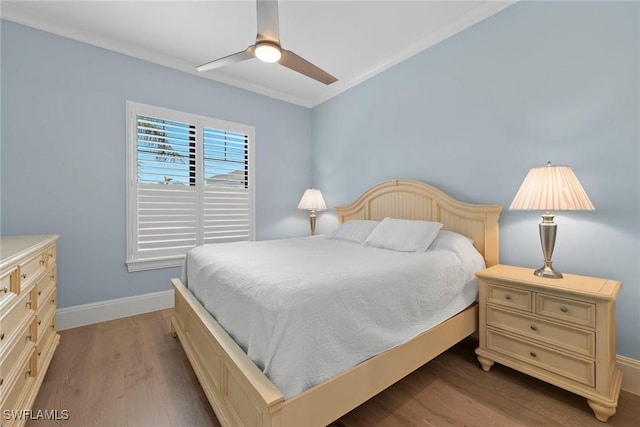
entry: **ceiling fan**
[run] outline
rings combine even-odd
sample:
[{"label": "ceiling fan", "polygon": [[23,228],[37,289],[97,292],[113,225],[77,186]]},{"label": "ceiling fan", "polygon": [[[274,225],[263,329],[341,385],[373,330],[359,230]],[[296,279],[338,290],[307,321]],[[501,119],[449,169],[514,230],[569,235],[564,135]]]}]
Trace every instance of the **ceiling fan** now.
[{"label": "ceiling fan", "polygon": [[288,68],[328,85],[337,81],[335,77],[294,53],[281,47],[279,37],[278,4],[277,0],[257,0],[257,30],[256,43],[239,52],[209,62],[196,67],[197,71],[202,72],[221,67],[256,57],[265,62],[276,62]]}]

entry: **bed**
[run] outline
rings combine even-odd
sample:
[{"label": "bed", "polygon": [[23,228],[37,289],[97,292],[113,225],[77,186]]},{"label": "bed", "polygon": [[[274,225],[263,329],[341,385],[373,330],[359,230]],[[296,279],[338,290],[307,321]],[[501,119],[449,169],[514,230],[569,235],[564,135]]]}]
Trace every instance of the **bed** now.
[{"label": "bed", "polygon": [[[178,337],[217,416],[222,425],[269,426],[302,426],[327,425],[421,366],[477,330],[478,308],[475,303],[441,323],[394,347],[369,358],[349,369],[300,393],[285,396],[271,381],[205,308],[180,279],[172,279],[175,292],[175,316],[172,320],[173,333]],[[443,230],[454,231],[472,239],[477,250],[483,255],[486,265],[490,266],[498,263],[498,221],[501,205],[473,205],[460,202],[431,186],[420,182],[405,180],[393,180],[378,184],[368,190],[351,205],[337,208],[339,223],[355,220],[381,220],[385,217],[437,221],[443,224]]]}]

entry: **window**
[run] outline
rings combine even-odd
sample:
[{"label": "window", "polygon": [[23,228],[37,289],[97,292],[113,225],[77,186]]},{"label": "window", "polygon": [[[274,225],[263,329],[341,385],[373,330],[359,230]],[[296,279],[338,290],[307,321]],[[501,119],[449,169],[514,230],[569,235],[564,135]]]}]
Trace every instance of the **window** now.
[{"label": "window", "polygon": [[129,271],[134,271],[182,265],[184,256],[189,249],[207,243],[253,240],[253,127],[127,101],[127,265]]}]

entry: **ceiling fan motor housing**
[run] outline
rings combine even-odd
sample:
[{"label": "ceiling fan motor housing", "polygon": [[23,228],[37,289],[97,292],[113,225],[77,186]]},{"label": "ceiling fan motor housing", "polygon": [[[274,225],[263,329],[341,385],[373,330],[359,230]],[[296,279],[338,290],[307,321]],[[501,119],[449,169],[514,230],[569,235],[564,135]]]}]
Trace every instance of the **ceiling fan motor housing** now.
[{"label": "ceiling fan motor housing", "polygon": [[255,44],[255,54],[257,58],[263,61],[271,63],[279,61],[282,55],[280,46],[277,43],[269,41],[262,41]]}]

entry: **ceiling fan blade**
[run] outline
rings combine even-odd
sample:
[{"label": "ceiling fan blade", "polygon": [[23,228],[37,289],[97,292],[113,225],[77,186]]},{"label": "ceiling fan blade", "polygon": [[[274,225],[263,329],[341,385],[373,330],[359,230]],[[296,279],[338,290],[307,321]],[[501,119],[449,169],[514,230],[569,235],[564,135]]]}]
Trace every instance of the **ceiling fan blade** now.
[{"label": "ceiling fan blade", "polygon": [[264,41],[271,41],[279,44],[279,31],[278,8],[278,0],[257,0],[257,37],[256,35],[257,42]]},{"label": "ceiling fan blade", "polygon": [[238,52],[215,60],[201,65],[195,68],[197,71],[202,72],[221,67],[256,57],[255,56],[255,48],[253,44],[243,51]]},{"label": "ceiling fan blade", "polygon": [[291,51],[285,49],[281,49],[282,57],[278,62],[282,65],[327,85],[336,82],[337,78],[319,68]]}]

